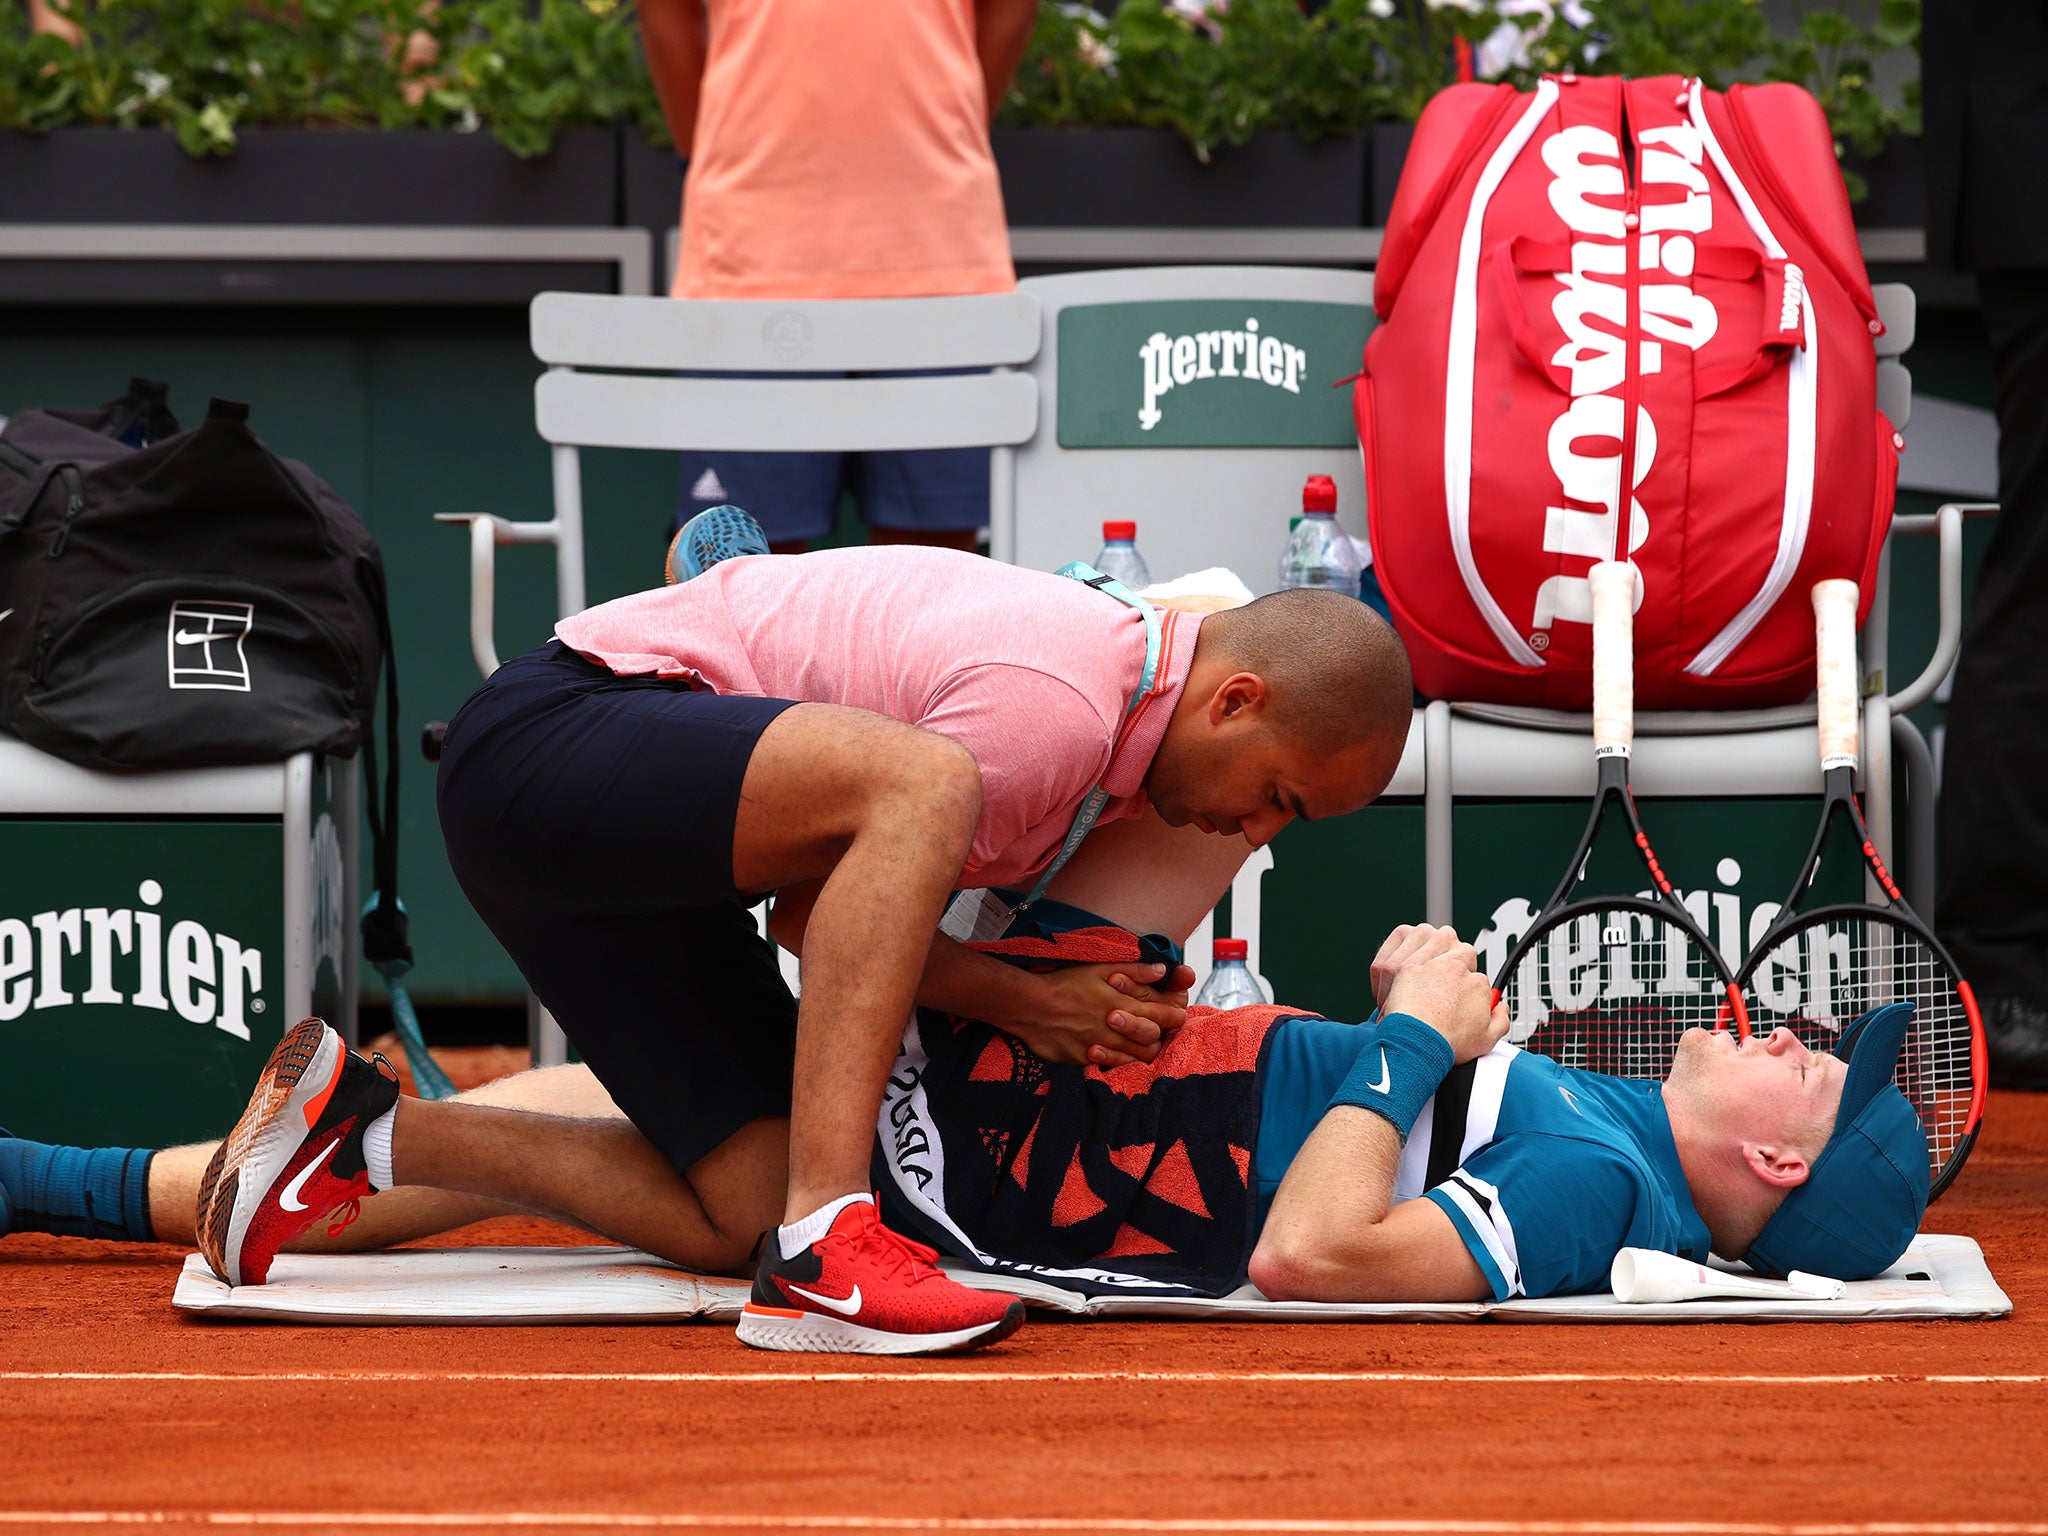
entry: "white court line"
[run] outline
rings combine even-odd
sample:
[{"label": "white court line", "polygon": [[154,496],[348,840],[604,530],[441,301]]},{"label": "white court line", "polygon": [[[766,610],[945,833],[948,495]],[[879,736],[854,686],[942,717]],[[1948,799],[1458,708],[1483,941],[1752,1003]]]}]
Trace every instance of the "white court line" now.
[{"label": "white court line", "polygon": [[799,1516],[502,1511],[488,1513],[207,1511],[0,1511],[0,1524],[127,1524],[241,1526],[544,1526],[697,1529],[779,1529],[998,1532],[1111,1532],[1442,1533],[1446,1536],[1738,1536],[1991,1536],[1996,1533],[2037,1536],[2048,1532],[2048,1522],[1805,1522],[1799,1523],[1565,1520],[1190,1519],[1144,1518]]},{"label": "white court line", "polygon": [[370,1369],[268,1372],[150,1371],[0,1371],[0,1381],[311,1383],[389,1382],[679,1384],[815,1384],[822,1383],[957,1384],[983,1383],[1366,1384],[1381,1383],[1505,1385],[1610,1384],[1789,1386],[1881,1384],[1936,1385],[2038,1385],[2048,1382],[2048,1374],[1728,1374],[1619,1372],[1559,1373],[1457,1373],[1401,1371],[979,1371],[687,1372],[395,1371]]}]

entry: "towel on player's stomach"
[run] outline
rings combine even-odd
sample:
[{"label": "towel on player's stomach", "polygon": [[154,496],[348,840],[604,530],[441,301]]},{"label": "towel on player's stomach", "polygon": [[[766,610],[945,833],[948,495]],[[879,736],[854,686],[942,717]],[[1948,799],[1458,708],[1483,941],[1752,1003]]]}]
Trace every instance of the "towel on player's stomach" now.
[{"label": "towel on player's stomach", "polygon": [[[1250,1171],[1261,1109],[1257,1070],[1272,1024],[1299,1011],[1268,1006],[1224,1011],[1191,1009],[1191,1025],[1169,1037],[1154,1061],[1111,1069],[1051,1066],[993,1027],[922,1009],[909,1031],[884,1096],[874,1176],[889,1223],[994,1273],[1031,1274],[1088,1294],[1224,1295],[1242,1284],[1251,1237]],[[1101,925],[1068,929],[1028,921],[1003,939],[974,947],[1035,971],[1092,963],[1178,963],[1178,954],[1166,940]]]}]

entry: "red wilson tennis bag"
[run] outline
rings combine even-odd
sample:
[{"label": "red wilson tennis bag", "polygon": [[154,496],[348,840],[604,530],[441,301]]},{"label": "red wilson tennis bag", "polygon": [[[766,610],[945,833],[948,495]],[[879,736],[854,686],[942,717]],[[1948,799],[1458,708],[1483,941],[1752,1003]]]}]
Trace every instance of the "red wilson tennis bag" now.
[{"label": "red wilson tennis bag", "polygon": [[1876,408],[1873,336],[1881,332],[1824,115],[1795,85],[1737,86],[1723,96],[1686,79],[1546,78],[1534,92],[1466,84],[1436,96],[1420,120],[1395,199],[1374,287],[1378,317],[1355,393],[1376,569],[1426,695],[1580,709],[1590,698],[1590,566],[1604,558],[1632,558],[1639,572],[1635,667],[1640,708],[1768,705],[1807,697],[1813,688],[1814,623],[1807,593],[1823,577],[1856,579],[1866,604],[1893,500],[1899,439]]}]

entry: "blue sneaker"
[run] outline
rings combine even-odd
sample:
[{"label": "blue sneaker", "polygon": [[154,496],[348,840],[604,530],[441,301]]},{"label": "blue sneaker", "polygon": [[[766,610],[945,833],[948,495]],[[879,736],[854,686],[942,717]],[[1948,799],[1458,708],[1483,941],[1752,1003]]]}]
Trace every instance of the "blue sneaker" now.
[{"label": "blue sneaker", "polygon": [[[0,1185],[0,1237],[5,1237],[10,1233],[12,1216],[11,1205],[4,1185]],[[12,1133],[0,1127],[0,1139],[12,1139]]]},{"label": "blue sneaker", "polygon": [[691,579],[719,562],[732,557],[770,554],[768,541],[758,522],[745,510],[733,505],[718,505],[702,511],[687,521],[670,542],[665,564],[666,583],[675,584]]}]

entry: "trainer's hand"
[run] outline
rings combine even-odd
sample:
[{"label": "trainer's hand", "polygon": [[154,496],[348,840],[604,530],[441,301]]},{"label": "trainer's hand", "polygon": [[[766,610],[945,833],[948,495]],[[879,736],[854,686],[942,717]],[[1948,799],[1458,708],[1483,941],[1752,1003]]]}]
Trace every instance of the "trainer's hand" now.
[{"label": "trainer's hand", "polygon": [[1419,924],[1399,926],[1389,934],[1372,962],[1370,972],[1375,1002],[1382,1009],[1386,1009],[1389,990],[1397,976],[1405,967],[1422,963],[1461,946],[1453,927]]},{"label": "trainer's hand", "polygon": [[1163,1035],[1184,1023],[1191,972],[1183,966],[1168,974],[1164,965],[1104,964],[1071,967],[1033,977],[1032,1003],[1015,1017],[994,1022],[1024,1042],[1032,1052],[1048,1062],[1114,1067],[1156,1058]]},{"label": "trainer's hand", "polygon": [[1436,1029],[1452,1047],[1456,1063],[1476,1060],[1507,1035],[1511,1019],[1505,1003],[1494,1003],[1490,980],[1476,970],[1477,956],[1470,944],[1457,943],[1401,968],[1389,986],[1383,1010],[1408,1014]]}]

